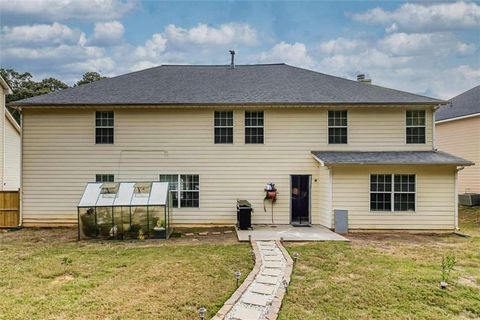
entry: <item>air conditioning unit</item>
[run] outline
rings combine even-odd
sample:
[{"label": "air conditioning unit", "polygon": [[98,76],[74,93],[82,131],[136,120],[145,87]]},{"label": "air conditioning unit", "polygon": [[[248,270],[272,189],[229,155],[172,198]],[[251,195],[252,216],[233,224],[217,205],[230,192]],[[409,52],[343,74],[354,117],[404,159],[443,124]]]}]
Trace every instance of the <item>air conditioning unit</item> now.
[{"label": "air conditioning unit", "polygon": [[459,203],[460,205],[469,206],[479,206],[480,204],[480,194],[476,193],[465,193],[459,195]]}]

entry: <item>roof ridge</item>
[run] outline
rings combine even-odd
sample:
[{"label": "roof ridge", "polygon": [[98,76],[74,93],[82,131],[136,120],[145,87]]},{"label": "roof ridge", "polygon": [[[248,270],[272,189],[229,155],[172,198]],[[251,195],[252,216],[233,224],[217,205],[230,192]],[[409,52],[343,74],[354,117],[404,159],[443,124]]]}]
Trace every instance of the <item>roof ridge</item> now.
[{"label": "roof ridge", "polygon": [[[231,65],[229,64],[163,64],[159,66],[168,67],[228,67]],[[265,66],[282,65],[286,65],[286,63],[261,63],[259,64],[235,64],[235,67],[242,66],[249,66],[247,67],[254,66]]]},{"label": "roof ridge", "polygon": [[454,99],[470,92],[475,90],[480,89],[480,85],[476,85],[478,86],[475,86],[455,96],[449,99],[449,101],[453,100]]}]

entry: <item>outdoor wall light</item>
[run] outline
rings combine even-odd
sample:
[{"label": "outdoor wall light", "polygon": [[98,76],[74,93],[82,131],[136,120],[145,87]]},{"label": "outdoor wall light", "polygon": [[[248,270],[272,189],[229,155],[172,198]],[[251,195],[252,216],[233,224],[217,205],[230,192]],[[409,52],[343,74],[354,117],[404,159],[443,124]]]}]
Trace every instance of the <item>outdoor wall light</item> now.
[{"label": "outdoor wall light", "polygon": [[286,279],[283,279],[282,282],[283,287],[284,287],[286,292],[288,293],[288,283]]},{"label": "outdoor wall light", "polygon": [[296,263],[300,255],[298,252],[294,252],[292,255],[293,259],[294,259],[294,263]]},{"label": "outdoor wall light", "polygon": [[202,307],[199,308],[198,313],[200,317],[201,320],[204,320],[206,315],[207,310],[206,308],[202,306]]},{"label": "outdoor wall light", "polygon": [[236,271],[234,274],[235,276],[237,288],[239,285],[239,281],[241,276],[241,272],[240,271]]}]

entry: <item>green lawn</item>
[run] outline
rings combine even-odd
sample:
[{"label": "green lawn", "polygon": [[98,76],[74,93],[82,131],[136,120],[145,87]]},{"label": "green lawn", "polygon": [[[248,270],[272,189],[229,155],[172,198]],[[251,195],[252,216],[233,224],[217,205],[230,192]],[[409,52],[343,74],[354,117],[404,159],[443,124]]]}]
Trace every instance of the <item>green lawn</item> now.
[{"label": "green lawn", "polygon": [[236,242],[234,235],[205,237],[199,240],[186,239],[174,239],[167,241],[102,242],[92,241],[75,242],[76,230],[70,229],[40,230],[24,229],[16,232],[0,233],[0,319],[196,319],[199,306],[204,304],[212,317],[235,289],[234,271],[240,270],[245,277],[253,265],[250,254],[250,246]]},{"label": "green lawn", "polygon": [[[287,244],[290,253],[299,252],[301,256],[295,268],[292,281],[280,315],[280,319],[436,319],[480,319],[480,208],[473,209],[461,208],[460,213],[461,232],[472,235],[471,239],[453,235],[363,234],[350,234],[351,243],[327,243]],[[441,257],[446,254],[454,254],[458,262],[452,273],[449,287],[445,290],[439,289]]]}]

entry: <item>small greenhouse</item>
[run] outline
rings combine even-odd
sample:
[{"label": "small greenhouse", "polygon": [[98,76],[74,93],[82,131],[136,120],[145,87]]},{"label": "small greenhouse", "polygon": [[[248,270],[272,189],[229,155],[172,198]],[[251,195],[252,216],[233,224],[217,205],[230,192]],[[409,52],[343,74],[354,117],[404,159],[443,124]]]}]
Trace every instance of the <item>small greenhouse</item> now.
[{"label": "small greenhouse", "polygon": [[108,182],[106,183],[88,183],[78,206],[78,239],[87,238],[120,239],[144,239],[149,238],[168,239],[173,230],[171,225],[172,209],[171,194],[168,190],[168,182]]}]

